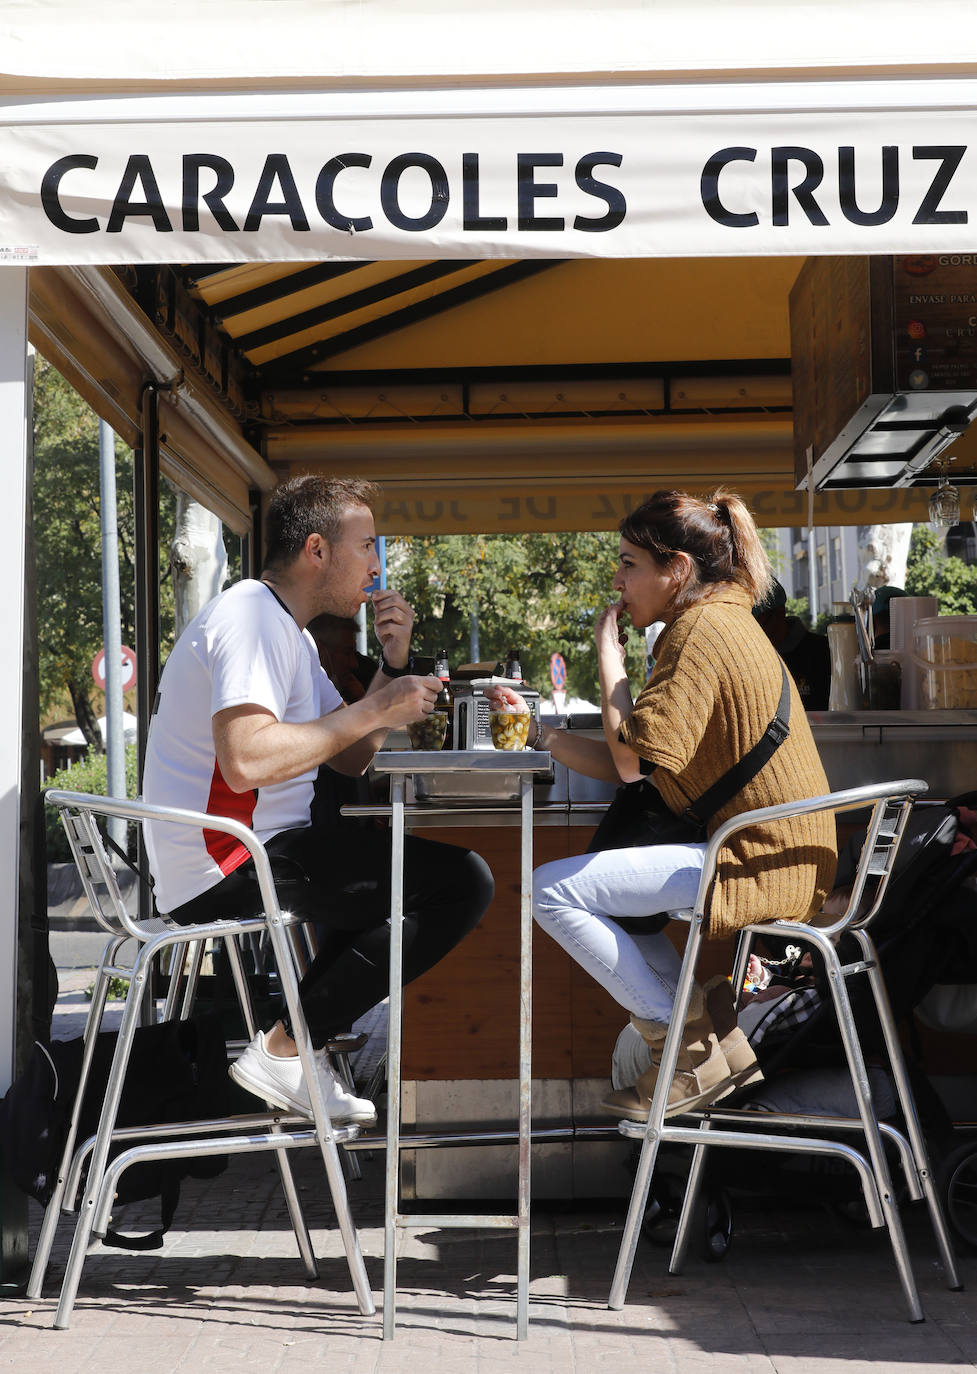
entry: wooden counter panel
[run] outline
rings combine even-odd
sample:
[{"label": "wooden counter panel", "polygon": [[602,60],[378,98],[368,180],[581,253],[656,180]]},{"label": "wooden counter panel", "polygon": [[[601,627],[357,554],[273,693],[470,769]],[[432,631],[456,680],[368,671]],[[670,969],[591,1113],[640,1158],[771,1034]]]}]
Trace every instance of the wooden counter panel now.
[{"label": "wooden counter panel", "polygon": [[[402,1072],[405,1080],[438,1080],[514,1078],[518,1075],[519,911],[519,831],[515,828],[418,829],[429,838],[475,848],[489,864],[496,881],[496,896],[478,928],[435,968],[405,990]],[[533,1076],[539,1078],[609,1077],[613,1047],[628,1014],[547,935],[535,928],[533,951]],[[534,834],[534,862],[538,864],[584,851],[592,833],[589,827],[539,827]],[[701,961],[703,979],[731,967],[732,941],[708,942]],[[676,922],[668,930],[680,950],[684,944],[685,927]]]},{"label": "wooden counter panel", "polygon": [[[517,828],[440,829],[415,832],[436,840],[474,847],[488,862],[496,881],[495,897],[478,928],[439,964],[405,990],[402,1074],[408,1080],[493,1079],[518,1077],[519,993],[519,832]],[[569,1029],[571,960],[547,937],[535,930],[533,996],[533,1072],[536,1077],[565,1079],[571,1076],[571,1042]],[[538,828],[534,835],[534,863],[540,864],[569,854],[566,828]]]}]

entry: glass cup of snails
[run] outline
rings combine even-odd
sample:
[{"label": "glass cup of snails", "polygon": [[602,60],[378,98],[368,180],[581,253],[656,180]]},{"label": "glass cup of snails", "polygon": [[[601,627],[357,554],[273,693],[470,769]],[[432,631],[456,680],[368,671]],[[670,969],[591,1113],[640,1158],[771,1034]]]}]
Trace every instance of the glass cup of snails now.
[{"label": "glass cup of snails", "polygon": [[411,746],[413,750],[437,751],[443,748],[448,726],[448,714],[442,711],[434,711],[429,715],[406,726]]},{"label": "glass cup of snails", "polygon": [[528,711],[517,711],[510,709],[491,711],[489,719],[492,741],[495,749],[510,751],[525,750],[527,743],[531,716]]}]

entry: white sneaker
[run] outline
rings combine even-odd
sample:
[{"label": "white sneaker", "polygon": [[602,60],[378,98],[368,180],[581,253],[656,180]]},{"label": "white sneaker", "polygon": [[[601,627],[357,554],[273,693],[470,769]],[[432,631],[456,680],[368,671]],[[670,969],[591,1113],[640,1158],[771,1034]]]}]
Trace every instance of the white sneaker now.
[{"label": "white sneaker", "polygon": [[354,1123],[360,1125],[373,1125],[377,1118],[376,1108],[370,1100],[358,1098],[349,1091],[336,1072],[325,1049],[315,1051],[315,1058],[318,1074],[330,1119],[333,1124]]},{"label": "white sneaker", "polygon": [[231,1064],[228,1071],[232,1079],[243,1088],[276,1107],[311,1117],[311,1104],[299,1057],[281,1057],[273,1055],[267,1050],[265,1033],[259,1031],[237,1060]]},{"label": "white sneaker", "polygon": [[[299,1056],[281,1057],[273,1055],[267,1050],[265,1032],[258,1032],[239,1058],[229,1066],[229,1075],[242,1087],[275,1107],[312,1117],[311,1103]],[[332,1067],[325,1049],[315,1052],[315,1060],[329,1115],[333,1124],[373,1124],[376,1120],[376,1109],[371,1101],[357,1098],[346,1089]]]}]

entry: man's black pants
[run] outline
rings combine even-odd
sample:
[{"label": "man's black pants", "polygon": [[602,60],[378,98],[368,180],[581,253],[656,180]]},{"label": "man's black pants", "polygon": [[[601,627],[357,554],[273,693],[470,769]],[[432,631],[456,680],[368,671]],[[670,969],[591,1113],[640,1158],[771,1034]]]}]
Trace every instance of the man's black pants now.
[{"label": "man's black pants", "polygon": [[[319,952],[300,984],[301,998],[314,1047],[319,1048],[389,994],[391,832],[348,825],[315,826],[281,833],[266,844],[282,909],[313,918],[320,937]],[[405,838],[404,931],[404,983],[412,981],[437,963],[476,926],[491,900],[495,886],[487,863],[475,852],[409,835]],[[212,889],[167,914],[183,925],[259,914],[262,902],[250,859]]]}]

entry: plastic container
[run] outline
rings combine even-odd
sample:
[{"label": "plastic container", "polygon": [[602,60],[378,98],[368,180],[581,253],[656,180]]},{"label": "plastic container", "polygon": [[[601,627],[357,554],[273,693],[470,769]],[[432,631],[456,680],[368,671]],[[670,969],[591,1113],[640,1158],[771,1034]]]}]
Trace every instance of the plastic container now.
[{"label": "plastic container", "polygon": [[913,661],[918,680],[918,708],[928,710],[954,710],[977,709],[977,665],[929,665],[917,657]]},{"label": "plastic container", "polygon": [[926,617],[917,621],[914,634],[916,656],[926,663],[953,666],[977,663],[977,616],[964,615]]},{"label": "plastic container", "polygon": [[851,711],[859,709],[861,696],[857,668],[857,646],[855,625],[852,620],[830,623],[826,629],[831,661],[831,676],[828,707],[829,711]]},{"label": "plastic container", "polygon": [[917,622],[915,629],[915,651],[913,663],[918,682],[918,704],[920,709],[977,709],[977,616],[944,616],[923,618]]},{"label": "plastic container", "polygon": [[919,710],[919,674],[911,645],[910,647],[877,652],[886,654],[891,661],[898,662],[900,666],[901,682],[900,709],[907,711]]},{"label": "plastic container", "polygon": [[916,622],[924,618],[937,617],[939,608],[936,596],[908,596],[906,597],[894,597],[888,602],[890,648],[895,651],[907,651],[912,654],[914,648],[914,627]]}]

